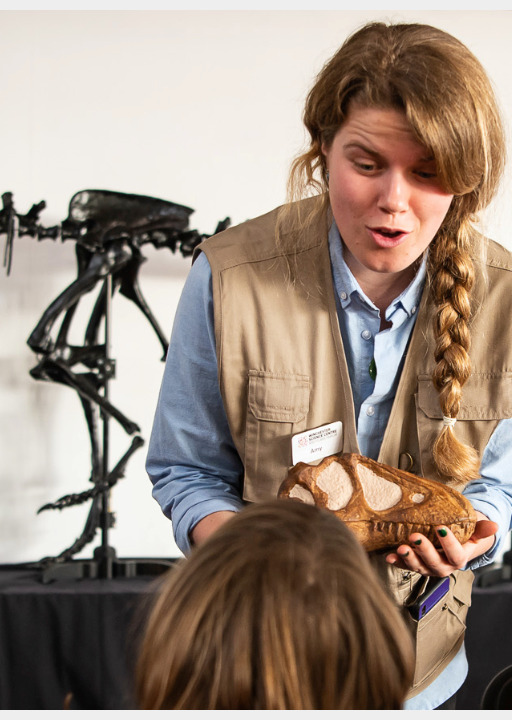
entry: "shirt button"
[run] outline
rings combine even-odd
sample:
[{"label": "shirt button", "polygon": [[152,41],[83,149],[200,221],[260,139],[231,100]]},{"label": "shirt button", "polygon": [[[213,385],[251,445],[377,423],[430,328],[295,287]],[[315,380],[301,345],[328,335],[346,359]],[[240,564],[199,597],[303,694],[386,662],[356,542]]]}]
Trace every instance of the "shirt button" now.
[{"label": "shirt button", "polygon": [[411,313],[414,314],[415,314],[415,313],[417,309],[416,305],[415,307],[414,305],[411,309]]},{"label": "shirt button", "polygon": [[362,330],[361,337],[366,340],[367,340],[371,339],[372,335],[370,331],[368,330],[364,330],[363,332]]},{"label": "shirt button", "polygon": [[342,300],[346,300],[347,298],[347,293],[345,292],[341,292],[340,296]]},{"label": "shirt button", "polygon": [[375,410],[373,406],[369,406],[366,411],[367,416],[374,416],[375,412]]}]

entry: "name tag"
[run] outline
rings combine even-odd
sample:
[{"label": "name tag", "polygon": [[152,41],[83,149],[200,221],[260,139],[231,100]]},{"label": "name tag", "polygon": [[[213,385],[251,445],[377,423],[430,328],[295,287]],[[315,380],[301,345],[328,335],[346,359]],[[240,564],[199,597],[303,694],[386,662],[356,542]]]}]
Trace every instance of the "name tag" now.
[{"label": "name tag", "polygon": [[337,421],[332,423],[299,433],[292,437],[292,461],[293,465],[299,462],[303,462],[310,463],[324,458],[330,455],[340,452],[342,448],[342,421]]}]

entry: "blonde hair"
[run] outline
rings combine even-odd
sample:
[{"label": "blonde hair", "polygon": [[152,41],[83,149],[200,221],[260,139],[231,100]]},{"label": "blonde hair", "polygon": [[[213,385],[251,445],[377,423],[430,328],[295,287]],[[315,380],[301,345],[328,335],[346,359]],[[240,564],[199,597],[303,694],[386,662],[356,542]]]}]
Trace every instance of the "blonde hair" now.
[{"label": "blonde hair", "polygon": [[[351,101],[363,107],[389,107],[404,112],[417,139],[432,154],[443,189],[454,195],[450,208],[429,249],[428,264],[431,297],[437,306],[434,383],[439,395],[442,414],[447,418],[456,418],[460,408],[462,388],[470,374],[469,346],[470,342],[471,293],[478,264],[483,268],[481,238],[474,225],[478,213],[488,205],[496,193],[503,171],[505,155],[505,138],[500,113],[489,78],[481,64],[465,45],[449,34],[430,25],[370,23],[351,35],[320,72],[305,104],[304,122],[310,136],[309,149],[294,160],[289,177],[289,200],[293,201],[312,193],[318,193],[318,201],[308,205],[308,215],[300,214],[296,205],[285,206],[280,215],[277,234],[279,243],[286,237],[300,248],[300,232],[329,207],[325,157],[322,152],[322,143],[328,148],[346,118]],[[454,434],[453,423],[446,422],[432,450],[440,477],[464,483],[479,475],[479,459],[474,449],[459,442]]]},{"label": "blonde hair", "polygon": [[397,607],[384,590],[364,551],[349,529],[328,511],[291,500],[274,500],[245,508],[167,574],[148,619],[137,666],[137,692],[140,709],[400,709],[413,678],[414,656],[412,640]]}]

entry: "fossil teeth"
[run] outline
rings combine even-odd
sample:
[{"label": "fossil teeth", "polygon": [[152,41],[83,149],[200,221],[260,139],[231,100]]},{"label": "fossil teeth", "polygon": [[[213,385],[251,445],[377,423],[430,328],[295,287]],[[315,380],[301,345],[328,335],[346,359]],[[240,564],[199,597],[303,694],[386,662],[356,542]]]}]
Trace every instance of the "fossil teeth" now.
[{"label": "fossil teeth", "polygon": [[411,533],[419,531],[439,546],[434,527],[442,524],[450,528],[461,544],[466,542],[473,534],[476,523],[476,514],[468,500],[456,490],[439,482],[420,477],[356,454],[339,454],[328,457],[315,466],[300,462],[293,467],[279,489],[278,495],[325,507],[347,523],[368,551],[394,546],[407,541]]}]

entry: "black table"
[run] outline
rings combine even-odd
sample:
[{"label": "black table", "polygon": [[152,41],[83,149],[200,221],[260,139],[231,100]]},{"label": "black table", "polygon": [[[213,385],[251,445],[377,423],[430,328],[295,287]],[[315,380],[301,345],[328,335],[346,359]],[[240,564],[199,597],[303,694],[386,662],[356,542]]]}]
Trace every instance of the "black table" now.
[{"label": "black table", "polygon": [[[153,593],[157,576],[118,577],[111,579],[60,579],[47,584],[41,582],[40,573],[26,566],[0,566],[0,709],[23,709],[34,710],[63,709],[68,698],[70,709],[133,709],[133,663],[136,653],[137,638],[145,605]],[[469,675],[459,694],[458,709],[478,709],[485,686],[499,670],[512,663],[512,582],[504,582],[488,587],[474,587],[472,607],[469,612],[466,644],[469,662]]]},{"label": "black table", "polygon": [[[474,586],[472,594],[472,604],[468,612],[466,637],[465,641],[469,667],[468,677],[457,695],[457,710],[478,710],[485,689],[494,676],[502,669],[512,665],[512,582],[504,581],[485,587]],[[480,569],[484,578],[488,572],[499,572],[489,567]],[[478,581],[479,570],[476,575]]]},{"label": "black table", "polygon": [[0,570],[0,709],[63,709],[66,703],[71,710],[133,709],[133,660],[145,604],[152,597],[153,585],[159,576],[120,577],[112,579],[90,578],[57,580],[43,585],[40,572],[21,566],[2,566]]}]

